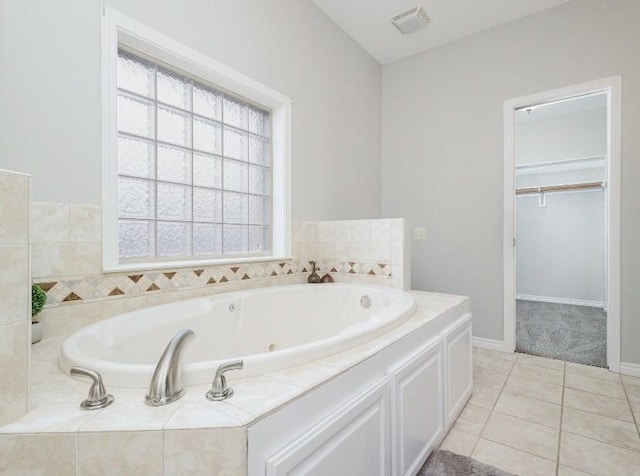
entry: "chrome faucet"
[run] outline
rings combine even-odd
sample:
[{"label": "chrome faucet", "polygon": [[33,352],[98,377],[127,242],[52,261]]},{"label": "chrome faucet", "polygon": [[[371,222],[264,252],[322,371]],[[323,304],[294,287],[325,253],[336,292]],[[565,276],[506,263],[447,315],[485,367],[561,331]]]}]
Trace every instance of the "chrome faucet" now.
[{"label": "chrome faucet", "polygon": [[227,385],[226,378],[224,374],[226,371],[243,369],[243,360],[238,360],[234,361],[231,361],[221,364],[218,368],[212,383],[212,388],[207,392],[206,397],[208,400],[215,401],[221,401],[230,397],[233,393],[233,389]]},{"label": "chrome faucet", "polygon": [[73,376],[83,376],[88,377],[93,381],[87,397],[81,404],[81,408],[85,410],[94,410],[104,408],[112,404],[115,401],[113,395],[108,394],[102,380],[101,376],[98,372],[88,369],[73,366],[70,370],[70,374]]},{"label": "chrome faucet", "polygon": [[184,329],[175,334],[165,349],[155,369],[150,385],[149,391],[145,398],[145,403],[150,406],[162,406],[173,402],[181,398],[184,394],[184,388],[182,382],[182,356],[187,344],[194,338],[195,334],[191,329]]}]

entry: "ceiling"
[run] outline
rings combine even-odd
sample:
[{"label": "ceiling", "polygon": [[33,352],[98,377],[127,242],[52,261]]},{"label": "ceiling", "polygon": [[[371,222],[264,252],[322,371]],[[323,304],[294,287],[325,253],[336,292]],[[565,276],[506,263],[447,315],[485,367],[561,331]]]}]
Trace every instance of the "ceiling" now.
[{"label": "ceiling", "polygon": [[530,111],[523,109],[516,111],[516,122],[522,122],[541,119],[558,116],[566,115],[596,109],[601,109],[606,116],[607,98],[607,93],[599,93],[601,94],[585,96],[541,105],[535,107]]},{"label": "ceiling", "polygon": [[[311,0],[382,65],[467,36],[539,11],[565,3],[571,0]],[[403,35],[389,22],[389,18],[419,4],[424,8],[432,21],[426,28],[408,35]]]}]

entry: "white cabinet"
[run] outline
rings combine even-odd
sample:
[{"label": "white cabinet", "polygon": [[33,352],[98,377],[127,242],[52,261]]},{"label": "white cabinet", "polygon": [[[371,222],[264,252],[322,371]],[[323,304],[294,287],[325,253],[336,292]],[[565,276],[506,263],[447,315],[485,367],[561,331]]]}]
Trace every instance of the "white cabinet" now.
[{"label": "white cabinet", "polygon": [[389,474],[389,456],[387,385],[386,379],[381,379],[338,411],[328,416],[322,423],[311,429],[299,438],[268,459],[266,463],[266,476],[287,476],[306,475],[310,476],[345,475],[353,475],[384,476]]},{"label": "white cabinet", "polygon": [[443,361],[442,344],[439,340],[421,349],[390,372],[391,396],[392,461],[393,467],[392,474],[396,476],[410,476],[417,472],[430,452],[443,436],[444,427],[444,410]]},{"label": "white cabinet", "polygon": [[338,475],[361,476],[410,476],[416,473],[429,455],[438,445],[470,396],[473,388],[472,377],[471,316],[466,303],[465,308],[449,313],[440,320],[424,325],[323,384],[311,389],[301,397],[289,403],[248,428],[248,476]]},{"label": "white cabinet", "polygon": [[446,386],[445,390],[446,410],[446,430],[450,428],[471,395],[473,388],[472,339],[472,323],[471,314],[467,314],[446,333],[444,337],[446,368]]}]

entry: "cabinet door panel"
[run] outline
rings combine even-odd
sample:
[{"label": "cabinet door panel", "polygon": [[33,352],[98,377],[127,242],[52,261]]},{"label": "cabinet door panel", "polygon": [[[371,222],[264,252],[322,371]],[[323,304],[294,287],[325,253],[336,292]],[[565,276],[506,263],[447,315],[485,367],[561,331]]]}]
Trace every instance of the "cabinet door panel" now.
[{"label": "cabinet door panel", "polygon": [[442,435],[444,407],[443,400],[443,365],[442,346],[440,341],[427,346],[390,372],[392,407],[393,475],[414,475]]},{"label": "cabinet door panel", "polygon": [[267,460],[266,467],[268,476],[296,476],[300,475],[315,476],[337,475],[341,474],[358,475],[385,476],[389,474],[389,459],[387,403],[387,378],[381,380],[337,412],[331,415],[321,424],[313,428]]}]

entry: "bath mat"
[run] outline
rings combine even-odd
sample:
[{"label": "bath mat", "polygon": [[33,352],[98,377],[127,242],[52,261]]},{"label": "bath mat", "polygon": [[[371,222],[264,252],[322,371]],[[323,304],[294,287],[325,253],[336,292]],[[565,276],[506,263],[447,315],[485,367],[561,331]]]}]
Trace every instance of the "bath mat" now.
[{"label": "bath mat", "polygon": [[515,476],[510,473],[505,472],[492,466],[477,461],[469,457],[461,455],[445,450],[435,450],[429,457],[416,476]]}]

